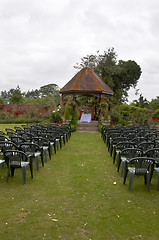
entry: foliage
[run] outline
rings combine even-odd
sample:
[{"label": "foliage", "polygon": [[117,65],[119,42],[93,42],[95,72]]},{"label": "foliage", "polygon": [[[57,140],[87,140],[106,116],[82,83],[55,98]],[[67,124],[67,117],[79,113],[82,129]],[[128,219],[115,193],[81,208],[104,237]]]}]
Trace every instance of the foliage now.
[{"label": "foliage", "polygon": [[41,87],[40,88],[39,92],[41,97],[51,96],[55,96],[59,91],[59,89],[58,85],[54,84],[47,84],[49,85],[45,85]]},{"label": "foliage", "polygon": [[78,105],[78,106],[82,106],[93,107],[97,104],[97,98],[88,96],[79,96],[76,101],[77,101]]},{"label": "foliage", "polygon": [[104,116],[104,120],[107,121],[108,119],[109,114],[108,113],[108,107],[106,107]]},{"label": "foliage", "polygon": [[28,118],[21,116],[17,118],[7,118],[7,117],[3,119],[2,117],[0,120],[0,124],[22,124],[26,123],[24,124],[31,123],[38,123],[43,122],[43,119],[41,118],[35,118],[37,117],[33,118]]},{"label": "foliage", "polygon": [[23,96],[19,87],[18,85],[16,89],[11,89],[9,95],[9,100],[10,104],[22,104],[23,102]]},{"label": "foliage", "polygon": [[159,109],[157,109],[152,116],[153,122],[154,120],[154,125],[157,126],[155,125],[159,125]]},{"label": "foliage", "polygon": [[159,119],[159,109],[157,109],[152,116],[153,119]]},{"label": "foliage", "polygon": [[103,126],[101,122],[98,123],[98,128],[99,132],[102,132],[102,128]]},{"label": "foliage", "polygon": [[63,122],[62,118],[59,113],[58,111],[53,111],[50,117],[50,121],[53,122],[57,123],[58,122]]},{"label": "foliage", "polygon": [[111,111],[111,123],[114,124],[128,125],[131,124],[144,125],[148,125],[146,126],[152,125],[152,117],[153,111],[145,108],[141,108],[137,107],[132,104],[133,105],[123,104],[122,105],[114,106]]},{"label": "foliage", "polygon": [[72,118],[70,123],[71,127],[71,131],[76,131],[77,129],[77,125],[79,117],[77,111],[74,110],[72,114]]},{"label": "foliage", "polygon": [[139,65],[134,61],[130,60],[126,61],[120,60],[117,63],[117,55],[114,50],[114,48],[111,48],[106,51],[105,50],[103,54],[99,54],[99,51],[97,51],[97,55],[92,55],[92,54],[82,58],[80,63],[73,67],[80,69],[87,66],[91,67],[99,76],[114,92],[114,98],[117,103],[117,101],[119,102],[126,101],[128,96],[128,91],[131,87],[135,88],[137,84],[141,74],[141,69]]},{"label": "foliage", "polygon": [[30,91],[29,91],[26,93],[21,91],[19,86],[18,85],[16,89],[10,89],[7,93],[6,89],[5,91],[1,91],[1,96],[7,103],[14,104],[23,104],[21,103],[36,105],[40,105],[51,104],[54,102],[56,105],[59,104],[60,100],[59,87],[55,84],[49,84],[47,85],[41,86],[39,90],[38,89]]},{"label": "foliage", "polygon": [[149,104],[149,103],[146,98],[143,97],[141,93],[138,100],[134,100],[133,102],[135,106],[142,108],[147,108]]},{"label": "foliage", "polygon": [[116,124],[120,122],[120,113],[117,108],[114,107],[111,112],[111,124]]},{"label": "foliage", "polygon": [[3,109],[3,107],[5,103],[5,102],[4,98],[0,97],[0,109]]},{"label": "foliage", "polygon": [[154,110],[155,110],[159,109],[159,96],[155,97],[157,98],[151,100],[151,102],[149,102],[148,108]]},{"label": "foliage", "polygon": [[70,116],[69,111],[68,104],[65,105],[64,117],[65,121],[68,120],[70,120]]}]

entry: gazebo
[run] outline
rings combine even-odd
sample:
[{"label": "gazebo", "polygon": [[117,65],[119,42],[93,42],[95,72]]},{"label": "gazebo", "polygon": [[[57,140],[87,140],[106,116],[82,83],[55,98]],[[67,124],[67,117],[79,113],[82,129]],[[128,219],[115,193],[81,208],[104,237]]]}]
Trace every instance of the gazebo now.
[{"label": "gazebo", "polygon": [[99,104],[101,101],[101,97],[102,95],[111,96],[113,95],[113,92],[103,80],[89,67],[85,67],[79,71],[64,87],[59,90],[60,94],[62,94],[62,98],[63,98],[67,95],[72,95],[75,102],[76,98],[76,97],[83,96],[93,96],[97,98],[98,98]]}]

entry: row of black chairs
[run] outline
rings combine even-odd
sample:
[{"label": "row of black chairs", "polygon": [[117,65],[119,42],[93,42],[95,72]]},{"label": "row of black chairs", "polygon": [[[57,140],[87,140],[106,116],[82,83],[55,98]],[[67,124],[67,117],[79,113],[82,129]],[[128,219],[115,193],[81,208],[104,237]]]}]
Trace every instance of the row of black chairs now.
[{"label": "row of black chairs", "polygon": [[14,129],[8,128],[5,129],[6,133],[0,130],[0,157],[1,155],[0,165],[4,165],[5,162],[8,168],[7,179],[7,183],[10,176],[14,176],[15,169],[20,168],[22,169],[22,173],[23,183],[24,185],[26,182],[26,169],[29,165],[32,179],[33,177],[33,161],[35,158],[36,166],[36,170],[39,171],[39,161],[41,158],[42,167],[47,161],[48,157],[51,159],[53,152],[55,153],[61,149],[63,145],[65,145],[71,137],[71,129],[69,125],[64,124],[60,126],[53,124],[48,125],[46,124],[33,124],[31,125],[22,125],[22,127],[16,126],[15,125]]},{"label": "row of black chairs", "polygon": [[113,158],[113,163],[117,162],[116,163],[118,173],[122,164],[121,171],[121,176],[124,178],[123,183],[125,184],[128,172],[130,173],[129,184],[129,190],[131,192],[134,175],[144,175],[146,184],[147,182],[148,192],[150,188],[150,183],[153,175],[154,169],[158,176],[158,186],[157,188],[159,192],[159,133],[156,129],[152,129],[148,128],[130,126],[126,128],[124,127],[103,127],[101,135],[107,147],[110,154]]}]

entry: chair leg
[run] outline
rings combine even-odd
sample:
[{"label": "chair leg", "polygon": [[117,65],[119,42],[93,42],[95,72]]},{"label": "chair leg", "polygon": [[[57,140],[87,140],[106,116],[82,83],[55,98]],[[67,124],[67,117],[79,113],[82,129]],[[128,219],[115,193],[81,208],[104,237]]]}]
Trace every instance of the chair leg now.
[{"label": "chair leg", "polygon": [[60,137],[60,150],[62,147],[62,137]]},{"label": "chair leg", "polygon": [[44,161],[47,162],[47,151],[44,147],[43,150]]},{"label": "chair leg", "polygon": [[63,138],[63,142],[65,146],[66,141],[66,137],[64,133]]},{"label": "chair leg", "polygon": [[49,150],[49,155],[50,159],[51,159],[53,152],[53,143],[50,143]]},{"label": "chair leg", "polygon": [[116,155],[116,151],[114,149],[113,154],[113,165],[115,163]]},{"label": "chair leg", "polygon": [[56,155],[56,142],[54,142],[54,152]]},{"label": "chair leg", "polygon": [[148,190],[149,193],[150,190],[150,179],[149,172],[146,173],[146,178]]},{"label": "chair leg", "polygon": [[124,175],[125,163],[125,161],[122,161],[122,166],[121,173],[121,177],[125,176]]},{"label": "chair leg", "polygon": [[110,156],[112,156],[112,150],[113,146],[111,141],[110,143],[109,152],[110,152]]},{"label": "chair leg", "polygon": [[120,154],[117,154],[117,171],[119,172],[121,161],[121,159]]},{"label": "chair leg", "polygon": [[26,184],[26,167],[22,167],[22,174],[23,184]]},{"label": "chair leg", "polygon": [[129,182],[129,193],[131,191],[133,182],[134,174],[135,173],[130,173]]},{"label": "chair leg", "polygon": [[43,155],[43,151],[41,151],[41,155],[42,167],[44,167],[44,160]]},{"label": "chair leg", "polygon": [[123,183],[124,184],[125,184],[128,172],[128,165],[126,161],[125,163],[123,175],[123,180],[124,178]]},{"label": "chair leg", "polygon": [[36,164],[36,168],[38,172],[39,170],[39,156],[36,156],[35,158]]},{"label": "chair leg", "polygon": [[59,143],[58,145],[59,141],[59,140],[56,141],[57,151],[59,150]]},{"label": "chair leg", "polygon": [[150,176],[150,183],[153,175],[154,169],[154,163],[151,167]]},{"label": "chair leg", "polygon": [[52,154],[52,146],[53,145],[49,144],[48,153],[49,151],[49,157],[51,160]]},{"label": "chair leg", "polygon": [[13,167],[9,168],[11,169],[11,177],[15,176],[14,175],[15,168]]},{"label": "chair leg", "polygon": [[31,155],[30,160],[30,161],[29,165],[31,174],[31,178],[33,178],[33,157]]}]

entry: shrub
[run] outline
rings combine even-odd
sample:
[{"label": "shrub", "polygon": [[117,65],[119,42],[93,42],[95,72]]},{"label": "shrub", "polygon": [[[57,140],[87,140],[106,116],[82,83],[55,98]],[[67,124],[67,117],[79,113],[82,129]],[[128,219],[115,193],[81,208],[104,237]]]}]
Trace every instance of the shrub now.
[{"label": "shrub", "polygon": [[112,112],[111,113],[111,122],[112,124],[116,124],[119,123],[120,118],[120,114],[118,110],[114,108]]},{"label": "shrub", "polygon": [[99,132],[102,132],[102,127],[103,127],[102,123],[98,123],[98,128]]},{"label": "shrub", "polygon": [[107,121],[108,119],[108,107],[106,107],[104,116],[104,120]]},{"label": "shrub", "polygon": [[63,122],[63,121],[59,113],[57,112],[59,111],[53,111],[50,117],[50,121],[52,122],[56,122],[54,123],[59,122]]},{"label": "shrub", "polygon": [[72,118],[70,123],[71,127],[71,131],[76,131],[77,129],[77,125],[79,117],[77,111],[73,111],[72,114]]},{"label": "shrub", "polygon": [[157,109],[152,116],[153,119],[157,119],[158,121],[159,117],[159,109]]},{"label": "shrub", "polygon": [[65,105],[64,117],[65,121],[68,120],[70,120],[70,116],[69,111],[68,104]]}]

